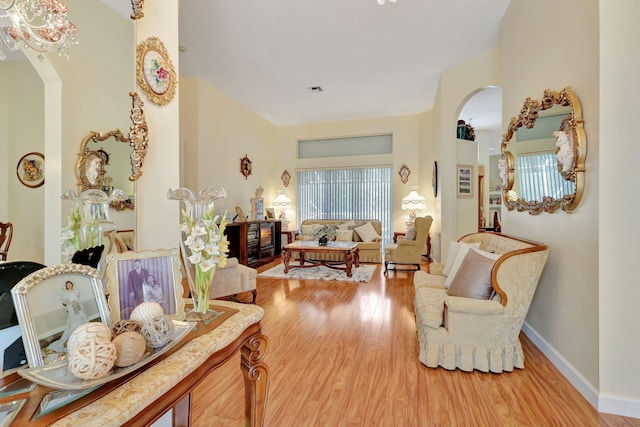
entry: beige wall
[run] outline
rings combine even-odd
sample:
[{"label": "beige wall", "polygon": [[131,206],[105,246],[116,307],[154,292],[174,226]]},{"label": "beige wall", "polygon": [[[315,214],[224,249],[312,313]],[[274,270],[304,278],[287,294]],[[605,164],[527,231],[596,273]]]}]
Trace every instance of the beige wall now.
[{"label": "beige wall", "polygon": [[[463,63],[453,67],[442,74],[434,107],[434,113],[437,118],[434,122],[435,127],[434,132],[437,143],[436,151],[440,169],[441,185],[440,198],[441,218],[457,218],[457,215],[463,215],[467,218],[477,218],[477,207],[458,213],[458,200],[456,196],[456,171],[457,157],[456,128],[459,114],[466,101],[479,91],[491,85],[501,87],[501,73],[500,66],[501,50],[497,48],[483,53]],[[441,254],[447,254],[449,242],[460,237],[467,229],[461,230],[457,229],[459,221],[441,221]]]},{"label": "beige wall", "polygon": [[[559,90],[570,85],[582,102],[588,146],[586,165],[586,188],[581,203],[573,213],[559,212],[534,216],[524,213],[503,211],[502,224],[505,232],[543,242],[549,246],[550,256],[527,318],[527,323],[594,387],[599,386],[598,355],[598,221],[599,134],[598,53],[598,0],[535,1],[516,0],[511,2],[503,18],[502,41],[503,63],[503,123],[518,114],[526,97],[540,98],[545,89]],[[522,29],[531,27],[535,22],[535,42],[531,42],[531,32]],[[568,37],[559,37],[559,28]]]},{"label": "beige wall", "polygon": [[640,13],[640,3],[635,0],[601,0],[599,4],[600,16],[600,116],[600,134],[604,145],[598,157],[599,171],[599,208],[593,220],[598,226],[599,247],[595,249],[599,254],[599,300],[600,324],[599,349],[600,407],[602,411],[625,413],[640,419],[640,371],[635,366],[640,355],[640,311],[638,305],[640,294],[637,245],[640,240],[640,229],[637,216],[640,209],[636,184],[640,179],[638,164],[640,157],[640,145],[635,134],[625,124],[636,123],[639,113],[640,86],[637,79],[640,74],[640,56],[635,54],[640,43],[640,31],[637,24],[637,17]]},{"label": "beige wall", "polygon": [[[331,122],[279,127],[277,131],[278,141],[276,148],[276,172],[278,177],[285,168],[293,175],[287,194],[295,203],[295,190],[297,183],[295,171],[300,169],[355,166],[392,166],[394,172],[393,231],[404,231],[408,213],[400,209],[401,201],[409,192],[411,186],[419,186],[418,192],[427,198],[431,190],[421,180],[421,165],[419,161],[419,142],[421,138],[420,132],[422,116],[418,115],[403,116],[338,122]],[[297,160],[297,140],[302,139],[310,139],[384,134],[393,134],[393,154],[309,159]],[[403,164],[407,165],[411,172],[407,183],[403,184],[398,173]],[[299,222],[306,218],[299,218]]]},{"label": "beige wall", "polygon": [[[257,188],[262,186],[264,191],[262,195],[265,200],[265,207],[269,207],[282,186],[280,176],[282,172],[277,165],[275,147],[276,127],[264,118],[245,107],[216,88],[199,78],[181,78],[180,116],[181,126],[183,185],[196,192],[205,187],[224,187],[227,193],[227,198],[219,200],[216,204],[216,209],[228,210],[235,215],[235,206],[240,206],[248,216],[251,209],[250,198],[254,196]],[[252,162],[253,172],[246,178],[240,173],[240,161],[246,154]]]}]

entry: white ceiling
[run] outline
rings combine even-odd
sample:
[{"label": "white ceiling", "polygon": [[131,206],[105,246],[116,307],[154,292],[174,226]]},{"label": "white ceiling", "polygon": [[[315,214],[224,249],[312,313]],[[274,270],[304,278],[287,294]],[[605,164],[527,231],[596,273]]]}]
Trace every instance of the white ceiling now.
[{"label": "white ceiling", "polygon": [[[198,76],[277,125],[283,125],[413,114],[431,110],[441,72],[497,45],[499,40],[500,22],[510,0],[403,0],[379,6],[375,0],[181,0],[180,5],[180,45],[188,49],[180,54],[180,74],[187,77]],[[476,130],[485,128],[484,120],[496,122],[487,107],[479,104],[480,111],[467,111]],[[314,94],[308,90],[309,86],[322,86],[323,92]],[[498,128],[501,115],[497,112]]]}]

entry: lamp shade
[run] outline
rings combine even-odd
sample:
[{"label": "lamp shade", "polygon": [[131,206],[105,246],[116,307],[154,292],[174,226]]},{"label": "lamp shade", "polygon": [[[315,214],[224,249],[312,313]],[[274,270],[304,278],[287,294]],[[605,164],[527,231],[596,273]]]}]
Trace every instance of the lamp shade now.
[{"label": "lamp shade", "polygon": [[284,190],[280,190],[278,196],[274,199],[273,204],[274,207],[284,208],[291,207],[292,205],[292,201],[288,197],[284,195]]},{"label": "lamp shade", "polygon": [[401,206],[403,210],[427,210],[426,200],[423,196],[419,195],[416,188],[413,188],[407,196],[403,198]]}]

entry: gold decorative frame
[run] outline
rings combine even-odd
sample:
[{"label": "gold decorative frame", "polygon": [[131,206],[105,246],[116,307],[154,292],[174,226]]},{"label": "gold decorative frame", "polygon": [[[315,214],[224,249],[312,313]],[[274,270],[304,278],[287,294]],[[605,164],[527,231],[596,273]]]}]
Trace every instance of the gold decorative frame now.
[{"label": "gold decorative frame", "polygon": [[[587,149],[586,135],[584,131],[584,121],[582,117],[581,102],[569,86],[559,92],[546,89],[540,102],[527,97],[518,117],[511,118],[507,131],[503,136],[501,147],[501,159],[506,161],[507,184],[503,186],[503,198],[504,204],[510,211],[515,209],[519,212],[527,211],[532,215],[536,215],[542,212],[552,213],[559,208],[567,212],[572,212],[581,200],[584,190],[585,161]],[[567,106],[572,109],[562,121],[558,130],[570,133],[573,139],[574,160],[572,166],[568,172],[562,174],[565,180],[575,182],[574,193],[565,195],[559,199],[547,196],[541,201],[527,201],[521,198],[509,197],[514,184],[515,167],[514,158],[507,145],[517,130],[523,126],[529,129],[534,127],[539,112],[550,108],[555,105]]]},{"label": "gold decorative frame", "polygon": [[287,170],[284,170],[281,176],[281,177],[283,184],[284,187],[288,187],[290,180],[291,176]]},{"label": "gold decorative frame", "polygon": [[181,279],[179,254],[177,248],[166,249],[137,251],[128,251],[120,253],[112,253],[107,256],[108,297],[108,305],[111,312],[111,319],[114,323],[120,320],[128,319],[131,311],[135,306],[143,301],[141,296],[143,292],[142,288],[136,291],[129,281],[128,275],[133,268],[136,261],[140,260],[143,268],[148,275],[153,275],[160,285],[162,290],[161,304],[167,317],[180,321],[184,316],[184,299],[182,298],[183,290]]},{"label": "gold decorative frame", "polygon": [[132,123],[129,134],[129,141],[134,150],[131,156],[132,174],[129,178],[130,181],[136,181],[142,174],[142,167],[148,147],[148,128],[145,117],[144,112],[142,108],[144,104],[136,92],[129,92],[132,99],[132,107],[130,116]]},{"label": "gold decorative frame", "polygon": [[143,11],[144,5],[144,0],[131,0],[132,9],[133,11],[132,15],[130,15],[131,19],[137,20],[145,16]]},{"label": "gold decorative frame", "polygon": [[137,45],[136,56],[136,80],[138,85],[149,98],[153,102],[161,106],[168,104],[175,96],[177,81],[176,72],[168,53],[165,47],[160,39],[156,37],[151,37]]},{"label": "gold decorative frame", "polygon": [[409,175],[410,177],[411,172],[407,165],[405,164],[403,164],[398,173],[401,178],[402,183],[407,183],[408,181]]}]

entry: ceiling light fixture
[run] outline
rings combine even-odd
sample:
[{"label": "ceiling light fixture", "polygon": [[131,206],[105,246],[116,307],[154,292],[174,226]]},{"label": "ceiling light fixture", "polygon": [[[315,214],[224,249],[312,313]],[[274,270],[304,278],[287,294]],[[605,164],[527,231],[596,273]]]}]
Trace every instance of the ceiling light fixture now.
[{"label": "ceiling light fixture", "polygon": [[[377,0],[377,4],[380,5],[384,5],[386,2],[386,0]],[[390,3],[396,3],[397,0],[389,0]]]},{"label": "ceiling light fixture", "polygon": [[0,18],[9,18],[11,25],[0,28],[0,60],[6,59],[6,51],[18,51],[18,43],[22,42],[26,48],[30,48],[40,53],[54,51],[68,60],[68,50],[70,46],[78,44],[77,35],[77,27],[67,19],[67,6],[59,0],[0,0]]}]

